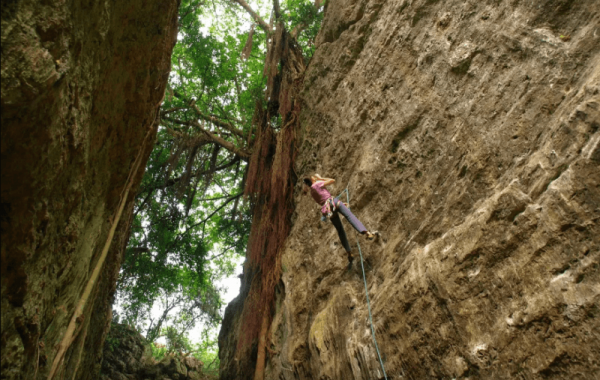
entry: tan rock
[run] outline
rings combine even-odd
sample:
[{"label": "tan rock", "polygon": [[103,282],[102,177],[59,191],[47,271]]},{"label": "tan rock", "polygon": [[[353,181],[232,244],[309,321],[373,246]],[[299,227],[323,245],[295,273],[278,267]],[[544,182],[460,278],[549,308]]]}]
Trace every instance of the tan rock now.
[{"label": "tan rock", "polygon": [[[372,309],[373,325],[388,378],[467,378],[471,379],[550,378],[594,378],[600,371],[600,285],[600,83],[599,4],[595,2],[571,2],[559,8],[524,2],[503,2],[490,5],[477,1],[361,1],[333,0],[329,2],[317,46],[305,76],[302,122],[304,143],[297,159],[298,178],[317,172],[337,181],[331,192],[337,196],[349,183],[351,209],[368,228],[380,230],[382,238],[373,244],[360,239]],[[269,335],[271,346],[265,379],[383,379],[372,336],[360,264],[346,272],[347,261],[333,226],[320,222],[312,199],[297,192],[293,226],[281,258],[284,268],[280,293]],[[244,324],[239,315],[243,297],[228,308],[226,329],[220,336],[222,353],[236,350],[235,330]],[[242,364],[221,361],[222,368],[230,369]],[[560,40],[560,34],[570,34],[570,41]],[[354,241],[350,225],[344,225]]]},{"label": "tan rock", "polygon": [[189,370],[190,369],[195,370],[202,367],[203,365],[203,363],[199,360],[196,358],[192,356],[188,356],[183,359],[185,364]]}]

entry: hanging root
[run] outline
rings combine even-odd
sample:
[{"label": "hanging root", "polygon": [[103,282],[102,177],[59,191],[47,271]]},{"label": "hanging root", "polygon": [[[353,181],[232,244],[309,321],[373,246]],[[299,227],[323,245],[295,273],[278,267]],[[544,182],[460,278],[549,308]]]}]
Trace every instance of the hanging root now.
[{"label": "hanging root", "polygon": [[145,143],[151,134],[153,127],[151,127],[143,140],[142,145],[134,162],[127,179],[116,214],[113,219],[108,236],[99,259],[95,267],[77,304],[73,315],[61,342],[59,346],[47,379],[52,380],[56,374],[63,361],[66,352],[79,332],[78,325],[83,317],[83,313],[88,300],[101,271],[106,258],[117,226],[119,222],[135,178],[135,174],[138,172],[142,159]]},{"label": "hanging root", "polygon": [[[272,319],[272,313],[275,300],[275,289],[281,278],[281,255],[285,241],[291,229],[291,218],[294,208],[293,196],[296,179],[294,164],[296,156],[296,134],[300,111],[299,88],[304,71],[304,64],[301,52],[282,24],[277,27],[269,48],[265,65],[265,72],[267,76],[267,104],[257,103],[253,120],[256,134],[246,179],[245,194],[251,200],[253,207],[253,220],[248,246],[247,271],[254,274],[241,316],[244,328],[237,343],[237,355],[246,355],[253,345],[258,343],[258,352],[254,380],[262,380],[264,376],[267,337]],[[283,127],[277,133],[270,125],[271,117],[281,115]]]}]

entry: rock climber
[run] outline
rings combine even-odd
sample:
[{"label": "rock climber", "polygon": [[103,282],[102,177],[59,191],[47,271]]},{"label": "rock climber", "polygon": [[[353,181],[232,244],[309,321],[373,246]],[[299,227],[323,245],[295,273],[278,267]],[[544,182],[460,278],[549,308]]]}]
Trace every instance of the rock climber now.
[{"label": "rock climber", "polygon": [[322,219],[329,218],[337,230],[340,240],[347,253],[349,262],[348,268],[351,268],[353,259],[350,246],[339,215],[340,212],[356,230],[361,234],[365,236],[367,240],[373,240],[379,233],[376,231],[370,232],[365,227],[354,215],[346,205],[337,198],[333,197],[325,187],[336,182],[334,179],[326,178],[322,178],[318,173],[312,176],[304,178],[305,185],[309,187],[312,197],[321,207]]}]

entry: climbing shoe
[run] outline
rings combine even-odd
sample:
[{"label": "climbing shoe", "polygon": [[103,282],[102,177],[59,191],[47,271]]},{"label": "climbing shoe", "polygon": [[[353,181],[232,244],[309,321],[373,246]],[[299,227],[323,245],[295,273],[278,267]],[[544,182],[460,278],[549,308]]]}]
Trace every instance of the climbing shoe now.
[{"label": "climbing shoe", "polygon": [[351,270],[352,268],[353,261],[353,257],[351,253],[348,253],[347,255],[348,259],[348,263],[347,270]]}]

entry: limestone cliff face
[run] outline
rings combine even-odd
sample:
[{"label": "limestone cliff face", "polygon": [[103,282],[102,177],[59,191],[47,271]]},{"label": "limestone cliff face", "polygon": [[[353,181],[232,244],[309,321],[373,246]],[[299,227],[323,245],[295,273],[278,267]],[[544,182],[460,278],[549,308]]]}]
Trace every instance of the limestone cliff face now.
[{"label": "limestone cliff face", "polygon": [[[600,10],[599,2],[550,0],[530,1],[330,0],[316,52],[306,73],[302,121],[304,142],[296,165],[300,177],[316,172],[338,180],[331,193],[338,194],[349,184],[351,210],[371,229],[378,229],[383,237],[376,243],[361,242],[375,329],[388,378],[542,379],[546,378],[593,379],[600,371]],[[347,272],[347,261],[332,224],[321,222],[313,199],[302,194],[298,185],[293,226],[283,254],[282,290],[269,333],[270,346],[265,379],[383,379],[372,341],[360,265]],[[244,326],[232,308],[227,322]],[[353,242],[351,226],[344,224]]]},{"label": "limestone cliff face", "polygon": [[[176,38],[177,0],[151,1],[67,1],[11,1],[2,3],[1,112],[1,227],[2,283],[1,370],[3,379],[45,379],[78,300],[98,259],[134,160],[140,151],[144,159],[140,169],[134,175],[133,194],[141,178],[145,161],[153,145],[156,112],[163,96],[170,65],[170,55]],[[110,298],[113,293],[133,206],[130,196],[99,280],[92,293],[82,318],[78,322],[77,337],[67,352],[59,374],[63,378],[87,379],[96,378],[100,367],[102,343],[110,320]]]}]

